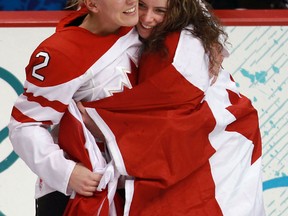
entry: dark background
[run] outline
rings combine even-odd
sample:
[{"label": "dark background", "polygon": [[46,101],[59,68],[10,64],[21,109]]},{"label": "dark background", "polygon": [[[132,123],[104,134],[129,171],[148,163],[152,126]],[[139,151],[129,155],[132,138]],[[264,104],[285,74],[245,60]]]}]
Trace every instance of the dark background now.
[{"label": "dark background", "polygon": [[239,8],[248,9],[287,9],[288,7],[288,0],[206,0],[207,2],[211,4],[214,9],[235,9]]}]

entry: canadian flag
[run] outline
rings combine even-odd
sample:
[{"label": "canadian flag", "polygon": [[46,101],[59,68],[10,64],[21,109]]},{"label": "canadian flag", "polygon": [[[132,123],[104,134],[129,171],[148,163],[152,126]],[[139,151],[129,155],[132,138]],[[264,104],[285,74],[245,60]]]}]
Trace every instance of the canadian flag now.
[{"label": "canadian flag", "polygon": [[[111,212],[113,199],[109,198],[109,194],[115,194],[109,185],[120,175],[126,177],[125,188],[125,201],[124,212],[118,215],[145,216],[165,216],[169,215],[202,216],[261,216],[265,215],[262,198],[261,161],[261,140],[257,112],[252,105],[249,99],[239,93],[236,86],[229,73],[221,71],[215,83],[204,90],[183,76],[175,62],[155,71],[159,71],[132,89],[95,102],[83,103],[88,113],[102,131],[106,139],[106,144],[112,159],[110,165],[113,175],[109,175],[109,166],[101,162],[94,164],[85,146],[86,138],[82,132],[87,130],[81,124],[74,124],[72,120],[76,118],[71,113],[66,115],[67,119],[60,124],[67,129],[59,132],[67,134],[59,141],[68,143],[67,148],[72,149],[68,154],[75,156],[81,148],[78,160],[85,163],[90,169],[102,166],[104,175],[108,177],[108,187],[93,198],[86,198],[79,202],[86,203],[74,207],[91,213],[77,215],[101,215],[102,211],[107,215],[117,215],[116,211]],[[73,125],[79,125],[75,131],[70,131]]]}]

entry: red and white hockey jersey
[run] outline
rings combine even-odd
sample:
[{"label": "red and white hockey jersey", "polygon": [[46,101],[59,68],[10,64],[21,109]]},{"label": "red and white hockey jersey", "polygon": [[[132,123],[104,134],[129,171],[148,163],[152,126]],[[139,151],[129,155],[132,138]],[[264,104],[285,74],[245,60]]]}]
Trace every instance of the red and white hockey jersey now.
[{"label": "red and white hockey jersey", "polygon": [[64,20],[53,35],[42,42],[35,50],[31,56],[30,61],[26,69],[26,80],[24,86],[24,93],[19,96],[12,111],[12,117],[9,125],[10,139],[13,145],[15,151],[40,178],[36,186],[36,198],[56,190],[66,194],[67,186],[70,175],[74,167],[75,162],[66,159],[63,150],[57,145],[57,141],[51,135],[47,128],[58,124],[71,101],[93,101],[113,95],[113,93],[123,91],[124,88],[131,88],[133,83],[136,79],[131,72],[131,62],[137,65],[138,49],[140,45],[137,32],[131,28],[121,28],[117,34],[113,34],[106,36],[98,36],[82,28],[75,26],[65,26],[75,19],[85,15],[86,11],[77,11]]},{"label": "red and white hockey jersey", "polygon": [[[166,41],[169,53],[168,58],[163,60],[163,56],[156,54],[150,54],[142,57],[139,67],[139,85],[128,91],[94,102],[85,103],[86,110],[105,135],[107,146],[111,155],[114,172],[109,170],[111,180],[115,180],[113,174],[118,173],[127,177],[125,185],[126,189],[124,215],[139,216],[164,216],[168,215],[195,216],[261,216],[265,215],[262,197],[261,164],[261,140],[257,112],[253,107],[249,99],[239,93],[236,86],[229,73],[225,71],[221,71],[215,83],[211,86],[208,71],[208,60],[201,43],[197,38],[193,38],[186,30],[179,33],[171,34]],[[83,143],[87,146],[95,146],[94,140],[82,134],[89,134],[71,104],[69,109],[60,128],[60,136],[67,145],[72,142],[65,134],[74,125],[82,136],[73,136],[74,146],[70,153],[76,155],[77,149],[85,150]],[[91,165],[98,161],[92,156],[90,160]],[[87,206],[95,204],[92,198]],[[95,209],[91,208],[90,215],[95,214]],[[83,160],[88,160],[89,156],[85,155]],[[93,155],[93,151],[89,151],[89,155]]]}]

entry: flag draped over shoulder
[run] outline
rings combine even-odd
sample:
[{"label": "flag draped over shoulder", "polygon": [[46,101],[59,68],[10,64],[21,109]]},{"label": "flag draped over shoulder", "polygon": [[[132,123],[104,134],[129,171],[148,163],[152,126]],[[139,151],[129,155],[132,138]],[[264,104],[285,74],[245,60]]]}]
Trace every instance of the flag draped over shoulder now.
[{"label": "flag draped over shoulder", "polygon": [[[145,70],[139,73],[142,77],[145,72],[155,74],[147,77],[137,86],[130,90],[99,101],[84,103],[88,113],[105,135],[107,147],[115,165],[114,169],[127,178],[125,185],[125,202],[124,215],[141,216],[191,215],[208,216],[212,215],[239,216],[264,215],[261,191],[261,143],[257,113],[247,98],[238,93],[235,83],[227,72],[222,71],[217,80],[212,86],[205,87],[201,80],[206,67],[200,66],[206,58],[194,59],[202,54],[196,51],[203,48],[196,38],[191,46],[196,54],[190,53],[191,60],[183,69],[177,61],[184,57],[190,58],[182,50],[188,49],[191,38],[185,43],[188,36],[182,32],[180,36],[175,34],[169,42],[174,57],[172,62],[156,67],[150,67],[151,62],[161,61],[161,57],[155,59],[155,56],[145,59]],[[186,78],[186,74],[194,75]]]}]

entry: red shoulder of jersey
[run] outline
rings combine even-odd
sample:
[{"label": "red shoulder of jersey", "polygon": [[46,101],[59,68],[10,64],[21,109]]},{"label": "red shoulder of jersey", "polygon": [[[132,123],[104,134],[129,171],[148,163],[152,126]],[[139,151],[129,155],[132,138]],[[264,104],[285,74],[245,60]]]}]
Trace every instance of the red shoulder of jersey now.
[{"label": "red shoulder of jersey", "polygon": [[30,82],[38,86],[52,86],[64,83],[80,76],[86,72],[102,55],[108,51],[119,38],[130,30],[129,28],[125,28],[121,29],[120,34],[113,34],[106,36],[98,36],[82,28],[76,27],[67,27],[55,33],[40,44],[31,56],[30,61],[26,69],[26,79]]}]

